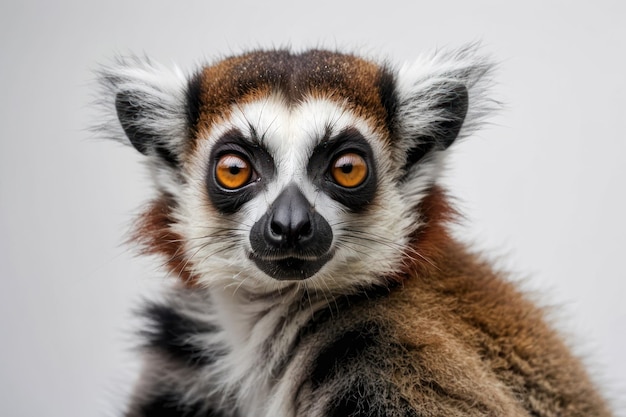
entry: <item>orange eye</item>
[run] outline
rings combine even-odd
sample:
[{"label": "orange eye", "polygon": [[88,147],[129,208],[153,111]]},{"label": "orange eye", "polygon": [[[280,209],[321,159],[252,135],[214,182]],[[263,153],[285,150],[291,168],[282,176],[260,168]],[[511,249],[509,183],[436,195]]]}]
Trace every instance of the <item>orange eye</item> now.
[{"label": "orange eye", "polygon": [[355,153],[347,153],[338,157],[331,166],[331,174],[336,183],[341,186],[348,188],[353,188],[358,186],[364,182],[368,173],[368,169],[366,161],[362,157]]},{"label": "orange eye", "polygon": [[219,158],[216,166],[215,177],[218,183],[224,188],[233,190],[242,187],[248,183],[252,175],[252,169],[249,162],[244,158],[236,154],[225,154]]}]

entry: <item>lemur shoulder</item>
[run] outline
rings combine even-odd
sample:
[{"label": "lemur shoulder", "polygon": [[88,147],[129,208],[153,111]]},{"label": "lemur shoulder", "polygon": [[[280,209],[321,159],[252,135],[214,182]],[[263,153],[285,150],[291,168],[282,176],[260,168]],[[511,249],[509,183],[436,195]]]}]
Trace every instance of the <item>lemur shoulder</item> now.
[{"label": "lemur shoulder", "polygon": [[314,50],[295,53],[288,50],[256,51],[228,58],[200,68],[190,76],[141,58],[123,58],[100,70],[101,98],[106,118],[100,130],[142,152],[154,180],[157,195],[138,220],[134,237],[145,253],[162,256],[174,283],[161,300],[145,305],[145,366],[127,413],[128,417],[169,416],[271,417],[372,416],[610,416],[610,412],[578,361],[544,319],[544,314],[499,272],[450,235],[447,226],[456,214],[438,180],[445,156],[456,139],[471,135],[494,106],[487,96],[491,66],[473,46],[424,56],[413,64],[397,68],[341,52]]}]

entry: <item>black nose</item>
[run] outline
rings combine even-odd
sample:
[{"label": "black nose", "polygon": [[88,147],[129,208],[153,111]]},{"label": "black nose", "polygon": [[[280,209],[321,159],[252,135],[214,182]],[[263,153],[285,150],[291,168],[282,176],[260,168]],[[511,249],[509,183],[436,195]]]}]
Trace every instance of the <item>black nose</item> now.
[{"label": "black nose", "polygon": [[321,256],[327,252],[332,242],[332,231],[327,221],[318,213],[314,209],[300,190],[294,183],[285,188],[273,203],[268,211],[252,228],[250,239],[253,250],[258,253],[279,256]]},{"label": "black nose", "polygon": [[267,242],[277,247],[295,247],[299,245],[306,245],[306,241],[310,239],[313,235],[313,231],[311,218],[314,214],[306,198],[295,185],[291,185],[284,190],[275,201],[271,210],[269,217],[269,221],[264,231]]}]

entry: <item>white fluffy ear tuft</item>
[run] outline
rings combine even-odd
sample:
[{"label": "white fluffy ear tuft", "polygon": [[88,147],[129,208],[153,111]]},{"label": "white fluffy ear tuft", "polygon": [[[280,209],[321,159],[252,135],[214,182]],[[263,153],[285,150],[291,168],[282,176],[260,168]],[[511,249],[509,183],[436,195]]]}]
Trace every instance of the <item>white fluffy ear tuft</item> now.
[{"label": "white fluffy ear tuft", "polygon": [[399,155],[404,161],[404,171],[406,175],[416,163],[432,153],[446,149],[459,137],[464,137],[475,131],[485,116],[497,107],[497,103],[488,99],[485,94],[490,85],[490,73],[492,66],[489,60],[479,54],[477,44],[472,44],[457,50],[436,52],[430,55],[422,57],[412,64],[401,67],[397,74],[396,87],[398,101],[395,122],[399,137]]},{"label": "white fluffy ear tuft", "polygon": [[107,137],[132,145],[143,154],[154,157],[171,166],[177,165],[189,132],[188,79],[177,69],[170,70],[153,62],[149,58],[131,57],[118,57],[112,65],[102,67],[98,72],[98,78],[101,88],[97,102],[103,110],[105,120],[96,129]]}]

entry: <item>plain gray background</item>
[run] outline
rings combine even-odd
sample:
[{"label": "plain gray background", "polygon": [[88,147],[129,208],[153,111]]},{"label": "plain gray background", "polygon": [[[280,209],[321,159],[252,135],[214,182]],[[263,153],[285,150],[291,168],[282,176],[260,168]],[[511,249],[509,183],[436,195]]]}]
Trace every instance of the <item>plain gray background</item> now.
[{"label": "plain gray background", "polygon": [[622,1],[525,1],[514,4],[501,1],[398,2],[283,1],[103,2],[2,1],[0,16],[0,416],[117,416],[137,373],[132,309],[165,280],[156,262],[136,258],[123,243],[132,217],[151,194],[138,152],[115,143],[96,140],[86,129],[98,119],[89,104],[95,97],[92,70],[118,53],[145,53],[167,65],[174,62],[187,71],[204,60],[260,46],[337,46],[403,62],[436,48],[482,40],[483,50],[499,63],[493,96],[507,104],[485,130],[455,146],[445,181],[467,218],[456,234],[480,247],[546,304],[556,308],[555,319],[624,416],[626,384],[626,274],[623,270],[626,256],[626,144],[623,124],[626,119],[626,12]]}]

